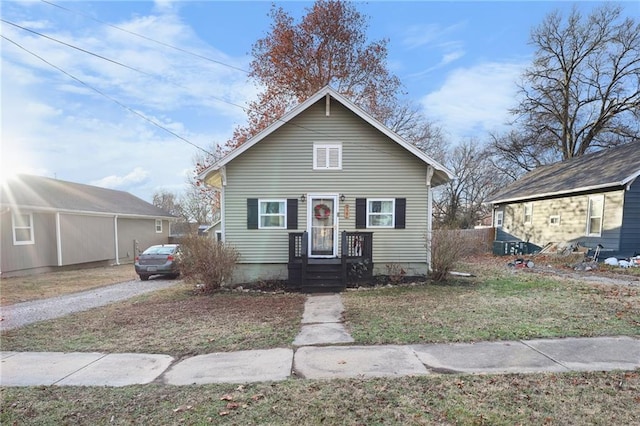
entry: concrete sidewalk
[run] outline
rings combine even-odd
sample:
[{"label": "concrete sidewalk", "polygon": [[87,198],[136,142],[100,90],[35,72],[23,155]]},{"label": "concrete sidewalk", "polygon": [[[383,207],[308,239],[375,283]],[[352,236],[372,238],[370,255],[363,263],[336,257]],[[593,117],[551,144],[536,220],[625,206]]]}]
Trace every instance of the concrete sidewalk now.
[{"label": "concrete sidewalk", "polygon": [[465,344],[393,345],[375,346],[305,346],[297,349],[281,348],[200,355],[174,363],[174,359],[167,355],[131,354],[1,352],[0,386],[70,385],[75,386],[123,386],[155,382],[173,385],[220,383],[244,383],[285,380],[294,377],[312,379],[392,377],[449,373],[485,373],[489,374],[582,371],[629,370],[640,369],[640,340],[629,337],[598,337],[590,338],[545,339],[524,341],[485,342]]},{"label": "concrete sidewalk", "polygon": [[293,377],[313,379],[392,377],[411,375],[482,373],[492,374],[548,372],[622,370],[640,369],[640,339],[628,337],[571,338],[449,344],[350,346],[353,340],[342,322],[344,308],[339,294],[309,296],[305,305],[301,331],[293,343],[294,349],[282,348],[199,355],[176,362],[170,355],[138,354],[0,352],[0,386],[36,386],[40,385],[79,386],[123,386],[155,382],[170,385],[181,385],[219,383],[244,383],[285,380]]}]

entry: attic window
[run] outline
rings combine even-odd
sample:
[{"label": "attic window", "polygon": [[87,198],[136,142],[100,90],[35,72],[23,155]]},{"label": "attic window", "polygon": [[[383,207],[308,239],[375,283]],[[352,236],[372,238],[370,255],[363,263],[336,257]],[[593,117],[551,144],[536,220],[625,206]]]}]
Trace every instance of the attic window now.
[{"label": "attic window", "polygon": [[313,157],[314,170],[342,170],[342,144],[326,144],[314,143],[313,148]]},{"label": "attic window", "polygon": [[13,240],[13,245],[23,245],[34,244],[33,221],[33,216],[31,213],[23,214],[14,213],[12,216]]}]

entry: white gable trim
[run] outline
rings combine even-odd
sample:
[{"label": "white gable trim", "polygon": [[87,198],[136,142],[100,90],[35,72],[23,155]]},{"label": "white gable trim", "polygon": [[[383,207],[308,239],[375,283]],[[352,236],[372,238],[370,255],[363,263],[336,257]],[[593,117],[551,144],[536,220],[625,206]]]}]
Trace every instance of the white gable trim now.
[{"label": "white gable trim", "polygon": [[331,88],[327,86],[305,101],[299,104],[290,111],[252,138],[209,167],[199,174],[198,178],[205,181],[210,174],[217,171],[231,161],[239,156],[259,142],[317,102],[323,98],[331,96],[365,121],[420,159],[425,163],[432,166],[437,170],[445,174],[450,180],[455,177],[453,173],[441,164],[410,143],[405,140],[378,121],[352,102]]}]

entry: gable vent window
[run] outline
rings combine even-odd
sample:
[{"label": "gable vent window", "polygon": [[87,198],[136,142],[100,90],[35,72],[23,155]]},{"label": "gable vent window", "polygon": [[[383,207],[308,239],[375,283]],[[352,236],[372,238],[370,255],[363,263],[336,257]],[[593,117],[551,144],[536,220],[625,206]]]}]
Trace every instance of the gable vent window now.
[{"label": "gable vent window", "polygon": [[315,143],[313,148],[314,150],[314,157],[313,162],[314,166],[314,170],[342,170],[342,144],[321,144]]}]

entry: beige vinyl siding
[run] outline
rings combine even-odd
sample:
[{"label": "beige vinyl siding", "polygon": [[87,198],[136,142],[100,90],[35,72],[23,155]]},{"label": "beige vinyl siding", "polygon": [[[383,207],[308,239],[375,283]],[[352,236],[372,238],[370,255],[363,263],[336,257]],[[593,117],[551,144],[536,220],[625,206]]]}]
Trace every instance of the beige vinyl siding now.
[{"label": "beige vinyl siding", "polygon": [[147,219],[141,218],[137,219],[131,218],[124,218],[118,217],[118,247],[119,257],[121,261],[133,261],[136,254],[136,249],[141,252],[152,245],[168,243],[169,233],[169,220],[163,220],[162,228],[164,232],[160,233],[155,233],[155,219]]},{"label": "beige vinyl siding", "polygon": [[55,233],[55,214],[51,213],[47,213],[33,212],[33,224],[34,244],[18,245],[13,245],[12,229],[11,210],[7,209],[2,214],[0,218],[0,235],[2,235],[1,241],[0,272],[5,273],[26,269],[30,269],[53,266],[57,265],[57,255]]},{"label": "beige vinyl siding", "polygon": [[[533,201],[533,215],[531,224],[523,224],[524,203],[515,203],[505,206],[505,210],[503,230],[523,240],[542,246],[550,242],[594,241],[616,245],[615,241],[619,238],[622,221],[622,216],[624,197],[623,190],[604,193],[604,206],[602,235],[598,237],[590,237],[586,236],[587,226],[587,214],[589,194],[560,198]],[[556,226],[549,225],[549,217],[555,215],[560,216],[560,224]]]},{"label": "beige vinyl siding", "polygon": [[[340,203],[339,230],[355,231],[355,198],[407,198],[406,229],[360,229],[374,232],[374,263],[399,262],[425,262],[426,255],[425,242],[427,211],[426,165],[348,110],[336,102],[332,102],[329,118],[325,114],[325,103],[324,99],[226,165],[227,185],[225,189],[226,214],[225,219],[226,239],[240,251],[240,263],[286,263],[288,259],[288,234],[295,230],[247,230],[246,199],[251,198],[299,199],[302,194],[345,194],[346,200]],[[313,170],[313,147],[314,143],[342,143],[342,170]],[[306,231],[308,200],[298,205],[298,232]],[[345,205],[349,205],[349,218],[344,217]]]},{"label": "beige vinyl siding", "polygon": [[115,234],[113,217],[94,216],[90,216],[67,214],[60,214],[60,228],[62,244],[62,261],[63,265],[106,260],[115,258],[115,247],[114,242]]}]

